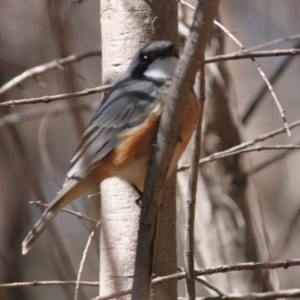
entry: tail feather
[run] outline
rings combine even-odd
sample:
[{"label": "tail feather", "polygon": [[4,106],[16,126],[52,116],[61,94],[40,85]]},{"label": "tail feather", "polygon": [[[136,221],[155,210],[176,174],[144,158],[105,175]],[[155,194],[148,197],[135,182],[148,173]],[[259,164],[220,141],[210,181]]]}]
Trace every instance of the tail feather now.
[{"label": "tail feather", "polygon": [[40,236],[47,226],[50,221],[66,206],[74,200],[79,197],[83,194],[93,186],[92,182],[86,178],[79,181],[71,179],[65,184],[61,190],[50,204],[50,205],[44,212],[41,217],[36,223],[33,228],[28,234],[24,240],[22,244],[22,254],[25,255],[31,248],[36,239]]},{"label": "tail feather", "polygon": [[44,212],[42,216],[36,223],[32,229],[28,234],[24,240],[22,244],[22,254],[24,255],[28,253],[36,239],[39,237],[46,228],[48,224],[60,211],[60,202],[63,202],[64,198],[61,198],[58,202],[54,203],[55,205],[50,207],[46,210]]}]

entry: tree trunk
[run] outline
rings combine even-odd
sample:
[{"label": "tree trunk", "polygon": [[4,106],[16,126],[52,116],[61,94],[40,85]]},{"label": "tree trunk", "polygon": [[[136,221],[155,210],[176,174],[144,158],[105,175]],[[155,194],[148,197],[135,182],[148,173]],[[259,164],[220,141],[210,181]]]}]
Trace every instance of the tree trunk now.
[{"label": "tree trunk", "polygon": [[[128,66],[134,54],[140,47],[153,40],[167,39],[177,43],[177,1],[154,1],[150,2],[138,1],[113,1],[101,0],[100,16],[102,40],[102,79],[103,84],[114,83],[122,75]],[[100,295],[106,295],[126,289],[131,288],[132,284],[138,224],[140,209],[135,202],[137,196],[135,192],[119,179],[114,178],[106,181],[101,185],[102,192],[101,213],[100,270]],[[174,273],[176,269],[176,235],[175,226],[176,222],[175,201],[175,179],[169,185],[166,193],[168,207],[164,208],[165,216],[162,220],[169,223],[167,227],[165,223],[161,224],[159,249],[157,249],[158,257],[157,263],[154,268],[155,274],[159,276]],[[156,287],[154,293],[154,299],[177,299],[177,292],[176,282],[169,282]],[[131,296],[125,296],[119,299],[129,299]]]}]

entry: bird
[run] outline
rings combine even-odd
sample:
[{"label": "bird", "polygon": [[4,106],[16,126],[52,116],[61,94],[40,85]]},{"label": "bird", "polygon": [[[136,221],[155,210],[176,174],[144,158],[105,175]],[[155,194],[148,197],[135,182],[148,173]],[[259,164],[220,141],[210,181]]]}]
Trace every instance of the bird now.
[{"label": "bird", "polygon": [[[53,218],[67,205],[95,186],[110,177],[116,176],[126,181],[141,195],[143,190],[151,155],[155,146],[155,141],[162,112],[166,100],[172,77],[179,59],[175,44],[167,40],[157,40],[147,44],[137,51],[125,73],[104,97],[87,127],[83,133],[81,140],[70,163],[70,167],[62,187],[22,243],[22,254],[26,254]],[[186,99],[187,103],[179,138],[168,171],[167,177],[172,173],[176,166],[189,141],[197,123],[199,108],[199,103],[192,88]]]}]

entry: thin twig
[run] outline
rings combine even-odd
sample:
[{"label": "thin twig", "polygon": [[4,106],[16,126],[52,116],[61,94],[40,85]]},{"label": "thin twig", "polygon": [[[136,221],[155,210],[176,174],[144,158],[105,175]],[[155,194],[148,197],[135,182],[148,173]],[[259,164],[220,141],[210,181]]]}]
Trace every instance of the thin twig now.
[{"label": "thin twig", "polygon": [[284,38],[277,39],[266,43],[264,43],[247,49],[250,51],[257,50],[259,49],[268,47],[276,45],[281,43],[286,42],[297,40],[299,40],[300,38],[300,34],[295,34],[297,35],[294,35]]},{"label": "thin twig", "polygon": [[60,94],[51,96],[45,96],[33,98],[24,99],[16,100],[11,100],[0,103],[0,106],[9,107],[20,105],[29,104],[45,103],[47,104],[51,102],[60,100],[64,99],[68,99],[76,97],[81,97],[91,95],[96,93],[100,93],[104,92],[108,90],[113,86],[111,85],[106,85],[98,87],[87,89],[77,92]]},{"label": "thin twig", "polygon": [[[224,151],[218,152],[210,156],[200,159],[199,164],[200,165],[204,163],[212,162],[216,160],[223,159],[232,156],[255,151],[276,150],[281,150],[285,149],[294,150],[298,150],[300,149],[300,145],[294,144],[289,144],[285,145],[279,145],[257,146],[249,148],[237,150],[238,151]],[[190,164],[186,164],[178,168],[177,171],[178,172],[184,171],[190,168]]]},{"label": "thin twig", "polygon": [[[300,259],[293,259],[289,260],[280,261],[262,262],[256,262],[258,263],[252,262],[242,263],[223,265],[215,267],[200,269],[195,271],[195,276],[212,275],[218,273],[223,273],[235,271],[247,271],[260,270],[277,269],[282,268],[287,269],[287,268],[300,265]],[[183,279],[186,275],[185,272],[179,272],[174,274],[156,278],[151,282],[154,284],[162,283],[168,280],[176,279],[179,280]]]},{"label": "thin twig", "polygon": [[[0,284],[0,288],[10,288],[29,287],[44,286],[63,285],[76,285],[77,283],[78,282],[74,280],[64,281],[52,280],[54,281],[40,281],[22,282],[10,283]],[[96,287],[99,287],[99,282],[86,281],[82,281],[81,280],[80,285]]]},{"label": "thin twig", "polygon": [[[268,87],[269,90],[277,106],[284,123],[285,128],[288,135],[290,137],[291,135],[286,118],[284,109],[282,107],[277,97],[271,84],[262,70],[260,66],[253,56],[251,59],[254,63],[258,71]],[[245,53],[249,53],[249,50],[226,28],[222,24],[215,20],[214,19],[214,24],[217,26],[240,47]],[[179,0],[179,2],[185,5],[194,10],[195,10],[195,8],[184,0]]]},{"label": "thin twig", "polygon": [[182,0],[178,0],[179,3],[183,4],[193,10],[195,10],[195,7],[191,5],[191,4],[186,1]]},{"label": "thin twig", "polygon": [[[277,291],[259,293],[239,294],[228,294],[220,296],[197,297],[196,300],[238,300],[259,299],[264,299],[264,300],[268,299],[291,298],[299,298],[300,296],[300,289],[290,289],[288,290],[283,290],[276,292]],[[179,297],[178,300],[187,300],[187,298]]]},{"label": "thin twig", "polygon": [[[248,171],[246,171],[243,175],[245,178],[254,174],[275,163],[276,162],[294,153],[293,151],[287,150],[280,154],[268,160],[267,160],[260,164],[254,167]],[[300,141],[297,143],[295,144],[300,145]]]},{"label": "thin twig", "polygon": [[26,79],[56,68],[62,69],[62,66],[73,62],[77,62],[85,58],[91,57],[94,56],[98,56],[102,54],[102,50],[94,50],[96,51],[83,52],[85,53],[78,54],[74,54],[62,59],[56,59],[47,63],[34,67],[25,71],[19,75],[15,77],[1,87],[0,88],[0,95],[4,94],[6,92],[15,86],[18,85]]},{"label": "thin twig", "polygon": [[202,278],[200,278],[196,277],[195,280],[196,281],[200,283],[204,286],[214,291],[221,296],[226,295],[222,292],[217,288],[211,284],[207,281]]},{"label": "thin twig", "polygon": [[[5,126],[13,124],[17,124],[34,119],[39,118],[45,115],[49,109],[48,105],[41,107],[35,107],[14,113],[7,114],[1,117],[0,118],[0,129]],[[62,114],[70,112],[73,108],[67,107],[63,104],[59,104],[56,108],[56,113],[58,114]],[[95,110],[95,105],[92,103],[79,103],[76,108],[77,109],[86,109],[90,110],[91,109]]]},{"label": "thin twig", "polygon": [[[282,268],[287,269],[287,268],[300,265],[300,259],[292,259],[290,260],[279,261],[263,262],[259,262],[257,263],[253,262],[233,264],[225,265],[197,270],[195,272],[195,276],[212,275],[218,273],[223,273],[235,271],[245,271],[262,270],[277,269]],[[186,272],[178,272],[174,274],[156,278],[152,280],[152,285],[163,283],[168,280],[173,280],[175,279],[180,280],[186,277]],[[107,300],[130,294],[132,290],[128,289],[121,292],[110,295],[103,297],[99,296],[90,300]]]},{"label": "thin twig", "polygon": [[270,259],[275,259],[283,254],[285,250],[289,248],[290,243],[296,231],[298,233],[299,228],[298,227],[300,219],[300,206],[298,206],[298,207],[292,219],[291,219],[287,228],[277,241],[275,246],[274,247],[275,251],[274,249],[272,256],[271,255]]},{"label": "thin twig", "polygon": [[[199,297],[195,300],[215,300],[224,299],[233,300],[256,299],[267,299],[290,298],[300,298],[300,289],[291,289],[289,290],[282,290],[278,292],[253,293],[243,295],[235,294],[230,294],[219,296],[211,296],[199,298]],[[76,281],[34,281],[32,282],[24,282],[16,283],[0,284],[0,288],[7,288],[28,287],[44,286],[61,285],[76,285]],[[104,300],[115,299],[119,297],[127,295],[131,293],[130,289],[117,293],[106,296],[102,296],[91,299],[92,300]],[[81,281],[80,285],[95,287],[99,287],[99,282]],[[187,299],[185,298],[178,298],[181,299]]]},{"label": "thin twig", "polygon": [[[98,221],[89,217],[88,217],[84,215],[80,212],[76,212],[68,209],[63,208],[61,211],[72,215],[77,217],[78,219],[82,219],[90,222],[96,224],[98,224]],[[45,204],[39,201],[32,201],[28,203],[31,204],[33,204],[39,207],[46,208],[50,205],[46,204]]]},{"label": "thin twig", "polygon": [[[278,135],[285,132],[285,128],[280,128],[267,133],[262,135],[258,137],[253,140],[246,142],[244,142],[236,146],[235,146],[223,151],[217,152],[213,154],[202,159],[200,159],[199,164],[212,161],[217,159],[224,158],[224,155],[238,151],[239,151],[255,144],[259,142],[261,142]],[[289,123],[289,128],[292,129],[299,126],[300,124],[300,120],[298,120],[294,122],[290,124]],[[186,170],[190,168],[190,164],[187,164],[180,167],[179,167],[177,171],[180,172]],[[298,142],[296,145],[298,146]],[[254,150],[252,151],[256,151],[258,150]]]},{"label": "thin twig", "polygon": [[[269,80],[267,78],[265,74],[262,70],[260,66],[253,56],[251,59],[255,65],[258,71],[268,87],[269,90],[278,108],[280,114],[283,120],[286,131],[289,137],[291,136],[290,130],[286,119],[285,112],[280,103]],[[231,33],[221,24],[217,21],[215,19],[214,23],[226,33],[244,52],[249,53],[249,50]]]},{"label": "thin twig", "polygon": [[49,107],[33,107],[32,109],[28,109],[14,113],[6,114],[5,115],[0,117],[0,129],[5,126],[15,124],[21,123],[21,122],[38,118],[42,117],[49,109]]},{"label": "thin twig", "polygon": [[280,150],[284,149],[295,150],[300,149],[300,146],[295,144],[286,144],[284,145],[275,145],[259,146],[251,147],[246,149],[242,149],[237,151],[232,151],[214,158],[207,157],[200,160],[200,164],[213,161],[217,159],[220,159],[228,157],[234,155],[236,155],[244,153],[256,151],[273,150]]},{"label": "thin twig", "polygon": [[207,57],[205,60],[205,64],[215,63],[217,62],[233,60],[247,59],[269,57],[290,56],[300,55],[300,49],[290,48],[289,49],[273,50],[264,51],[242,52],[240,51],[228,54],[225,54],[211,57]]},{"label": "thin twig", "polygon": [[[271,46],[284,42],[289,41],[296,40],[300,38],[300,35],[298,34],[285,38],[277,39],[273,41],[269,42],[259,45],[249,48],[248,47],[248,51],[256,50],[262,48]],[[178,2],[188,7],[193,10],[195,10],[195,7],[186,1],[184,0],[178,0]]]},{"label": "thin twig", "polygon": [[[194,280],[200,283],[208,289],[209,289],[216,292],[216,293],[220,295],[224,295],[224,293],[222,292],[216,287],[209,283],[206,279],[197,277],[195,278],[194,279]],[[183,272],[184,270],[183,268],[179,267],[177,267],[177,268],[179,272]]]},{"label": "thin twig", "polygon": [[[253,262],[224,265],[208,268],[197,270],[195,272],[195,276],[199,276],[210,275],[218,273],[222,273],[234,271],[248,271],[268,269],[275,269],[282,268],[286,269],[290,267],[299,266],[300,264],[300,259],[291,259],[291,260],[264,262],[255,263]],[[76,285],[76,281],[31,281],[33,282],[9,283],[0,285],[0,288],[12,288],[33,286],[44,285]],[[167,280],[177,279],[178,280],[185,278],[185,272],[179,272],[174,274],[156,278],[152,281],[152,285],[157,284],[165,282]],[[96,297],[91,300],[107,300],[126,295],[131,293],[131,288],[118,293],[113,294],[103,297]],[[95,286],[99,286],[99,282],[87,282],[86,281],[79,283],[82,285]]]},{"label": "thin twig", "polygon": [[[223,273],[235,271],[249,271],[258,270],[277,269],[282,268],[286,269],[300,265],[300,259],[291,259],[289,260],[278,261],[264,262],[251,262],[234,264],[222,265],[214,267],[196,270],[194,275],[197,276],[212,275],[218,273]],[[1,284],[0,287],[5,288],[9,288],[26,286],[47,285],[59,285],[70,284],[75,285],[77,281],[34,281],[30,282],[16,283]],[[156,278],[152,280],[152,284],[158,284],[163,283],[167,280],[177,279],[178,280],[185,278],[185,272],[179,272],[174,274]],[[98,286],[100,282],[83,282],[82,285],[84,284],[94,286]],[[132,291],[130,290],[119,292],[123,295],[128,294]],[[99,297],[94,299],[100,299]],[[104,298],[107,299],[112,299],[110,298]]]},{"label": "thin twig", "polygon": [[[28,104],[47,103],[60,100],[69,99],[69,98],[86,96],[98,93],[104,92],[110,89],[112,85],[108,85],[100,87],[87,89],[82,91],[49,96],[45,96],[33,98],[15,100],[11,100],[0,103],[0,106],[4,106],[8,107]],[[243,53],[245,52],[235,52],[231,54],[220,55],[212,57],[205,58],[205,64],[213,63],[218,62],[232,60],[246,59],[258,57],[264,57],[285,56],[300,55],[300,49],[282,49],[284,50],[260,51]]]},{"label": "thin twig", "polygon": [[[243,124],[246,124],[249,118],[253,113],[260,102],[261,102],[268,90],[268,88],[264,85],[258,92],[257,94],[247,107],[246,111],[243,116],[242,119]],[[284,58],[284,59],[279,65],[270,77],[270,81],[272,85],[276,82],[285,71],[291,63],[293,60],[294,56],[289,56]],[[300,43],[299,41],[295,47],[295,48],[299,48],[300,47]]]},{"label": "thin twig", "polygon": [[[24,144],[21,138],[20,134],[17,129],[15,125],[9,125],[7,128],[15,150],[14,160],[19,159],[20,165],[20,171],[25,181],[28,180],[28,184],[33,187],[33,191],[36,198],[40,199],[45,202],[45,196],[42,189],[40,179],[36,173],[28,158],[28,155],[25,150]],[[57,264],[57,273],[63,277],[67,274],[63,272],[63,270],[69,274],[75,274],[73,268],[73,267],[65,250],[66,250],[64,245],[58,232],[54,224],[50,224],[49,228],[51,237],[53,241],[53,246],[54,250],[50,254],[61,262]],[[0,111],[5,112],[9,111],[5,107]]]},{"label": "thin twig", "polygon": [[186,288],[187,298],[191,300],[195,299],[196,294],[195,293],[194,266],[194,226],[196,198],[197,189],[198,171],[198,163],[200,158],[201,144],[201,133],[203,112],[205,100],[205,68],[203,65],[199,73],[200,97],[200,107],[197,125],[194,133],[192,151],[191,166],[188,183],[188,192],[186,208],[185,233],[185,247],[184,254],[185,266],[187,275],[186,278]]},{"label": "thin twig", "polygon": [[78,299],[78,295],[80,283],[80,279],[82,274],[83,269],[87,254],[89,248],[93,237],[95,233],[99,227],[100,226],[100,222],[99,220],[95,228],[91,233],[89,236],[89,237],[84,250],[83,253],[78,272],[76,284],[75,291],[74,300],[76,300]]},{"label": "thin twig", "polygon": [[[241,144],[230,148],[224,151],[218,153],[224,153],[236,151],[243,149],[244,149],[255,144],[259,142],[261,142],[274,137],[280,134],[285,132],[285,128],[283,128],[281,127],[265,134],[261,135],[254,139],[250,141],[241,143]],[[292,129],[293,129],[299,126],[300,124],[300,120],[298,120],[294,122],[289,124],[289,128]],[[219,154],[216,153],[211,156],[217,155]]]}]

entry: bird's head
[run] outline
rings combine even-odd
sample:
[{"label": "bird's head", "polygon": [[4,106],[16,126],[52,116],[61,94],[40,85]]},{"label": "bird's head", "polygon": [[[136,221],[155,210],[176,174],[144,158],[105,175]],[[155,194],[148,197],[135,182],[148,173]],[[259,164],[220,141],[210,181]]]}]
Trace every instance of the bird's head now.
[{"label": "bird's head", "polygon": [[178,60],[178,54],[175,45],[170,41],[155,41],[151,42],[139,50],[134,57],[127,72],[128,75],[132,77],[137,78],[147,77],[155,80],[165,80],[171,78],[175,70]]}]

